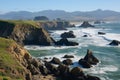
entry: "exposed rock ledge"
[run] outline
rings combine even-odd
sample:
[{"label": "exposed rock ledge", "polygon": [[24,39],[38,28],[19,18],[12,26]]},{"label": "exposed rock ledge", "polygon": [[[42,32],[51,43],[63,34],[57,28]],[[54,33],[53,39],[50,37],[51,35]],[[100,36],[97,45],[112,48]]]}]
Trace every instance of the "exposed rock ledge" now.
[{"label": "exposed rock ledge", "polygon": [[0,37],[9,38],[10,38],[16,41],[17,43],[26,45],[30,44],[28,45],[50,45],[54,42],[46,31],[41,27],[37,25],[38,24],[32,21],[0,21]]}]

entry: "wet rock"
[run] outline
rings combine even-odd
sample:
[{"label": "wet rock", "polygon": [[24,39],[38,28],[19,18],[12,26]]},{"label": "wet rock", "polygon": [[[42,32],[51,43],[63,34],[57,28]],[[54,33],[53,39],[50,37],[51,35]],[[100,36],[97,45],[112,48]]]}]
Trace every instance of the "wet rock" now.
[{"label": "wet rock", "polygon": [[85,60],[84,59],[80,59],[79,62],[80,66],[81,64],[83,68],[88,68],[92,67],[90,63],[89,63]]},{"label": "wet rock", "polygon": [[67,59],[63,61],[63,64],[68,65],[72,65],[73,63],[71,59]]},{"label": "wet rock", "polygon": [[83,70],[79,67],[75,67],[71,70],[70,74],[71,72],[71,76],[75,77],[79,77],[82,76],[83,78],[84,75]]},{"label": "wet rock", "polygon": [[69,46],[73,46],[80,45],[76,42],[69,41],[65,38],[63,38],[55,43],[57,44],[55,45],[64,46],[62,45]]},{"label": "wet rock", "polygon": [[88,50],[87,49],[87,54],[84,58],[84,60],[85,60],[89,63],[93,65],[95,65],[100,61],[93,55],[92,51]]},{"label": "wet rock", "polygon": [[114,40],[108,45],[112,45],[117,46],[120,44],[120,41],[116,40]]},{"label": "wet rock", "polygon": [[107,33],[102,32],[98,32],[99,35],[105,35]]},{"label": "wet rock", "polygon": [[83,35],[83,37],[88,37],[88,35]]},{"label": "wet rock", "polygon": [[70,70],[68,66],[62,64],[58,66],[58,69],[60,73],[60,75],[65,76],[69,75]]},{"label": "wet rock", "polygon": [[39,68],[41,73],[44,75],[50,74],[49,73],[48,69],[44,66],[40,66]]},{"label": "wet rock", "polygon": [[93,55],[92,51],[88,50],[87,49],[87,53],[86,56],[82,59],[79,60],[79,64],[81,64],[84,68],[88,68],[93,67],[90,65],[95,65],[100,61]]},{"label": "wet rock", "polygon": [[54,57],[53,58],[50,62],[56,64],[61,64],[61,62],[58,58]]},{"label": "wet rock", "polygon": [[88,23],[88,21],[84,21],[81,25],[82,26],[78,26],[81,27],[85,28],[92,27],[96,27]]},{"label": "wet rock", "polygon": [[101,80],[101,79],[95,76],[87,75],[86,78],[87,76],[86,80]]},{"label": "wet rock", "polygon": [[64,55],[63,59],[64,58],[74,58],[74,56],[72,55]]},{"label": "wet rock", "polygon": [[74,31],[68,31],[70,32],[65,32],[61,34],[61,37],[64,38],[75,38],[76,37],[73,32]]}]

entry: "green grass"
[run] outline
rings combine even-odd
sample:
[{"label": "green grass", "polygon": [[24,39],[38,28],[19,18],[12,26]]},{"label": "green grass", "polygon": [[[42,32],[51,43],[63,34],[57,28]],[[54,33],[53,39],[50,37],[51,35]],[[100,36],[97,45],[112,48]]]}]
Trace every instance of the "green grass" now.
[{"label": "green grass", "polygon": [[[14,69],[18,71],[23,71],[23,69],[22,68],[13,56],[12,53],[11,54],[8,50],[8,46],[9,47],[13,44],[14,44],[16,43],[12,40],[1,38],[0,39],[0,79],[1,77],[4,78],[4,76],[6,79],[4,79],[2,80],[6,80],[8,79],[6,78],[11,77],[9,78],[14,78],[11,74],[11,69]],[[18,78],[21,78],[23,76],[18,76]],[[6,76],[7,76],[9,77],[6,77],[5,76]]]},{"label": "green grass", "polygon": [[35,27],[38,27],[37,22],[30,20],[0,20],[1,24],[3,22],[9,23],[8,24],[21,25],[27,25]]}]

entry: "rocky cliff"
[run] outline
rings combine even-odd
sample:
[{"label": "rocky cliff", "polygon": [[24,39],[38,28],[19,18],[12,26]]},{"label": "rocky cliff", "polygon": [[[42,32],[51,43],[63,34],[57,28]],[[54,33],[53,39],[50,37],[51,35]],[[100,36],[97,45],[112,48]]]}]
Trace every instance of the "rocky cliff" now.
[{"label": "rocky cliff", "polygon": [[39,25],[35,22],[33,21],[0,21],[0,37],[9,38],[10,38],[16,41],[17,43],[26,45],[30,45],[34,44],[35,45],[50,45],[54,42],[53,41],[49,35],[42,27],[38,26]]},{"label": "rocky cliff", "polygon": [[75,25],[73,24],[71,24],[67,21],[51,21],[47,22],[38,22],[39,24],[39,26],[41,26],[46,30],[66,30],[66,28],[71,27],[75,27]]},{"label": "rocky cliff", "polygon": [[31,56],[24,48],[19,45],[14,41],[11,39],[0,38],[0,80],[39,80],[37,79],[46,80],[51,80],[51,79],[53,80],[53,77],[51,75],[43,76],[40,71],[40,67],[43,65],[40,61],[40,60],[33,58]]}]

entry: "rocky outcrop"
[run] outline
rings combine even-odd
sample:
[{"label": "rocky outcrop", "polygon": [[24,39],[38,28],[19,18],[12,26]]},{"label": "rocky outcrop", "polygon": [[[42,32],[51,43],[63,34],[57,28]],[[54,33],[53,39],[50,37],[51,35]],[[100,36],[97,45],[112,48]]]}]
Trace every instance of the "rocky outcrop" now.
[{"label": "rocky outcrop", "polygon": [[[11,80],[19,80],[17,79],[26,80],[37,80],[33,78],[40,76],[44,76],[41,73],[41,69],[40,67],[44,65],[37,59],[33,58],[32,58],[30,54],[29,54],[27,50],[26,50],[22,47],[12,40],[10,39],[0,38],[0,43],[1,41],[0,46],[1,46],[0,51],[0,65],[1,63],[0,69],[0,73],[3,74],[4,78],[5,76],[7,77]],[[1,74],[0,76],[2,76]],[[43,78],[42,80],[44,80]]]},{"label": "rocky outcrop", "polygon": [[68,39],[64,38],[60,39],[59,41],[55,42],[56,45],[61,46],[73,46],[80,45],[76,42],[68,41]]},{"label": "rocky outcrop", "polygon": [[74,56],[72,55],[64,55],[63,58],[74,58]]},{"label": "rocky outcrop", "polygon": [[46,30],[66,30],[66,28],[71,27],[75,27],[75,25],[73,24],[71,24],[67,21],[50,21],[46,22],[38,22],[39,26],[41,27],[41,26]]},{"label": "rocky outcrop", "polygon": [[114,40],[108,45],[118,46],[120,43],[120,41],[116,40]]},{"label": "rocky outcrop", "polygon": [[37,23],[30,21],[0,21],[0,37],[9,38],[13,39],[14,40],[18,43],[24,45],[22,44],[27,45],[50,45],[54,42],[49,35],[42,27],[38,27]]},{"label": "rocky outcrop", "polygon": [[54,57],[50,62],[50,63],[57,64],[61,64],[61,62],[58,58]]},{"label": "rocky outcrop", "polygon": [[107,33],[102,32],[98,32],[99,35],[105,35]]},{"label": "rocky outcrop", "polygon": [[61,38],[75,38],[76,37],[73,32],[74,31],[68,31],[70,32],[65,32],[61,34]]},{"label": "rocky outcrop", "polygon": [[68,65],[72,65],[73,63],[71,59],[67,59],[63,61],[63,64]]},{"label": "rocky outcrop", "polygon": [[88,50],[87,49],[87,53],[86,56],[82,59],[79,60],[79,64],[83,66],[85,68],[89,68],[93,66],[91,65],[95,65],[100,61],[93,55],[92,51]]},{"label": "rocky outcrop", "polygon": [[92,25],[87,22],[89,21],[84,21],[79,27],[87,28],[90,27],[96,27]]}]

